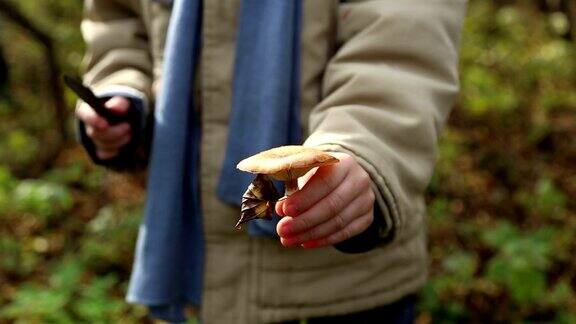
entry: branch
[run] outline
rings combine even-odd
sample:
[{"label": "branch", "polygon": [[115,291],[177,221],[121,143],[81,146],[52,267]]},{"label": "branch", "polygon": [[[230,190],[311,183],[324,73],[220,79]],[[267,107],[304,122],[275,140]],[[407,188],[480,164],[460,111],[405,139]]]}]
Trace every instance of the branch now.
[{"label": "branch", "polygon": [[35,25],[25,16],[24,16],[16,6],[10,2],[5,0],[0,0],[0,12],[13,22],[25,30],[37,41],[42,44],[45,50],[45,54],[48,65],[49,73],[49,82],[51,90],[52,99],[55,109],[55,117],[59,132],[60,138],[63,143],[68,137],[66,123],[66,108],[64,98],[64,93],[60,78],[60,68],[57,60],[52,38]]}]

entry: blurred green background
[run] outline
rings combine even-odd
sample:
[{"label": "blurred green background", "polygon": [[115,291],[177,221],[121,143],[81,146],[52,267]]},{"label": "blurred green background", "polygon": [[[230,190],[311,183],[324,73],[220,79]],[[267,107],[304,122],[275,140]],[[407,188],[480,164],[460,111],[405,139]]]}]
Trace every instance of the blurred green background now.
[{"label": "blurred green background", "polygon": [[[471,0],[461,50],[462,93],[441,140],[438,165],[428,192],[431,281],[421,292],[418,323],[499,322],[539,322],[576,323],[576,108],[576,6],[572,0],[546,1],[503,1]],[[113,174],[92,166],[74,140],[72,115],[75,97],[70,93],[56,94],[61,90],[51,77],[62,72],[76,73],[82,57],[83,45],[78,29],[82,7],[81,1],[57,0],[31,1],[13,1],[14,8],[6,7],[7,0],[0,2],[0,45],[9,68],[9,81],[0,91],[0,322],[34,323],[117,322],[146,322],[144,308],[127,305],[123,300],[132,260],[132,252],[144,195],[142,177]],[[57,66],[50,64],[51,51]],[[23,17],[14,16],[15,8]]]}]

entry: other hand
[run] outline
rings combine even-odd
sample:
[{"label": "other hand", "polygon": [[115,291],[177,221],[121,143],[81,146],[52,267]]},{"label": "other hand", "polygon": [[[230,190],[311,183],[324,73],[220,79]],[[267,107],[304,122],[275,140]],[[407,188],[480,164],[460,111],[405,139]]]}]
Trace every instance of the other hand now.
[{"label": "other hand", "polygon": [[[99,158],[104,160],[113,158],[117,155],[122,147],[130,142],[131,138],[131,128],[129,122],[124,122],[114,125],[110,125],[103,117],[99,115],[86,103],[82,103],[76,110],[76,115],[81,121],[85,123],[86,131],[87,136],[93,141],[96,147],[96,153]],[[116,96],[105,102],[105,107],[111,110],[118,115],[123,115],[127,113],[130,108],[130,101],[126,97]]]}]

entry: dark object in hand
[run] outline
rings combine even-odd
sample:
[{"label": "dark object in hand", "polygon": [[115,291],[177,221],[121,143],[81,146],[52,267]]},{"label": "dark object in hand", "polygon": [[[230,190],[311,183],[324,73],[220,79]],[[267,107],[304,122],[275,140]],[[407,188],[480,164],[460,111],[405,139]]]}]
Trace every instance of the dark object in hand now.
[{"label": "dark object in hand", "polygon": [[242,224],[254,219],[271,219],[274,212],[275,203],[281,196],[278,192],[273,183],[266,175],[258,174],[249,186],[242,198],[241,211],[241,216],[235,227],[240,230]]},{"label": "dark object in hand", "polygon": [[[84,144],[88,153],[93,161],[98,165],[105,166],[118,171],[142,169],[146,166],[148,159],[148,141],[146,138],[142,139],[141,136],[132,136],[130,142],[123,147],[118,155],[110,159],[101,159],[96,155],[97,150],[94,144],[86,134],[85,125],[80,121],[80,134],[81,140]],[[95,95],[92,90],[84,85],[80,79],[68,76],[64,76],[64,81],[66,85],[94,110],[97,114],[103,118],[111,125],[115,125],[124,122],[129,123],[133,134],[138,134],[143,133],[143,122],[144,122],[142,109],[136,109],[132,101],[131,106],[125,114],[119,115],[106,108],[104,104],[111,97],[106,97],[100,98]],[[141,145],[143,140],[144,145]]]},{"label": "dark object in hand", "polygon": [[[65,84],[78,95],[78,97],[88,104],[88,105],[94,109],[96,113],[105,119],[109,124],[113,125],[118,124],[122,122],[130,120],[130,116],[120,115],[116,114],[110,110],[105,107],[104,103],[105,101],[95,95],[91,89],[83,85],[83,84],[79,79],[64,75],[64,80]],[[128,115],[131,113],[128,111]]]}]

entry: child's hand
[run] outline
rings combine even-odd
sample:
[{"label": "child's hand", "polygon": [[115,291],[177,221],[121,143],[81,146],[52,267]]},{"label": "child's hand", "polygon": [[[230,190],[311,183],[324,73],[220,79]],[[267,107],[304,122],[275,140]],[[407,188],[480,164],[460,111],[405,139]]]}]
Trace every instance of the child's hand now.
[{"label": "child's hand", "polygon": [[[76,115],[81,121],[85,123],[87,136],[93,141],[96,147],[96,153],[99,159],[109,159],[115,157],[123,146],[129,143],[131,138],[131,128],[129,123],[123,122],[116,125],[109,125],[107,121],[96,113],[88,104],[82,103],[76,111]],[[108,100],[105,104],[107,108],[120,115],[126,114],[130,107],[130,101],[124,97],[117,96]]]},{"label": "child's hand", "polygon": [[276,211],[280,216],[284,216],[277,225],[277,232],[283,245],[288,247],[300,245],[306,248],[312,248],[333,245],[346,240],[362,232],[369,227],[373,220],[373,210],[375,197],[370,185],[371,181],[369,175],[357,162],[354,157],[343,153],[333,153],[341,161],[336,164],[312,170],[299,180],[304,179],[305,184],[302,189],[289,197],[276,203]]}]

